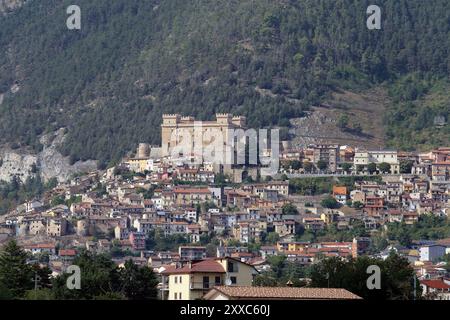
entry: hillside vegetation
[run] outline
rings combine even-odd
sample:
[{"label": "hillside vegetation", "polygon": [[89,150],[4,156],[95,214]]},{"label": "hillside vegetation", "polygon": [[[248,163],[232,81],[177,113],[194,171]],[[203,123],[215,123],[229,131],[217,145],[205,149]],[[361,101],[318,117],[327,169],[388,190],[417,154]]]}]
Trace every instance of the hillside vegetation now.
[{"label": "hillside vegetation", "polygon": [[[116,160],[141,141],[158,144],[160,137],[159,127],[162,113],[178,112],[206,119],[218,111],[246,115],[252,127],[289,126],[289,119],[302,117],[310,107],[328,99],[335,90],[359,91],[382,85],[386,87],[394,102],[386,111],[385,126],[388,145],[412,148],[449,142],[448,107],[448,83],[450,35],[450,2],[446,0],[377,0],[383,12],[382,30],[368,30],[366,26],[366,10],[372,1],[360,0],[231,0],[227,1],[195,0],[77,0],[82,12],[82,30],[73,32],[66,28],[66,8],[73,3],[68,0],[32,1],[0,19],[0,96],[0,139],[5,143],[30,146],[36,150],[40,150],[39,135],[65,127],[68,134],[62,152],[75,160],[99,159],[102,167]],[[439,113],[448,123],[440,128],[429,127]]]}]

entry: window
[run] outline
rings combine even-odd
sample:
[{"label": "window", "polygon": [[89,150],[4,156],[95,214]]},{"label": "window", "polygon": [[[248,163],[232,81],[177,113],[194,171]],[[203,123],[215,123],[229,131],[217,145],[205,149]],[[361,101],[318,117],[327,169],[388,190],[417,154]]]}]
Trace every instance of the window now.
[{"label": "window", "polygon": [[234,263],[230,262],[228,262],[228,267],[227,269],[229,269],[226,271],[230,272],[234,272]]},{"label": "window", "polygon": [[208,289],[209,287],[209,278],[208,276],[204,276],[203,279],[203,287],[204,289]]},{"label": "window", "polygon": [[221,278],[218,276],[216,276],[215,279],[215,284],[218,285],[221,283]]},{"label": "window", "polygon": [[237,278],[235,277],[230,277],[231,282],[232,284],[236,284],[237,282]]},{"label": "window", "polygon": [[176,276],[174,279],[174,283],[177,284],[177,282],[178,278]]},{"label": "window", "polygon": [[177,300],[177,293],[175,291],[174,296],[174,300]]},{"label": "window", "polygon": [[[179,281],[180,285],[182,282],[182,276],[180,276]],[[181,297],[181,292],[180,295]]]},{"label": "window", "polygon": [[179,295],[179,299],[182,300],[182,293],[180,291]]}]

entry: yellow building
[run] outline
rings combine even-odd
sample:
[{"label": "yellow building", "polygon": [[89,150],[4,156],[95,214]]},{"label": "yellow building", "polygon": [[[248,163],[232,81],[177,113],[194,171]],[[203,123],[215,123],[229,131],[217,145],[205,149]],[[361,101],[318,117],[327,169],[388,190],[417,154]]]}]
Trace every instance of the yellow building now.
[{"label": "yellow building", "polygon": [[129,168],[130,170],[134,172],[143,173],[146,171],[152,171],[153,169],[153,160],[148,158],[133,158],[126,160],[125,163]]},{"label": "yellow building", "polygon": [[301,242],[293,242],[288,244],[288,251],[303,251],[307,245],[307,243]]},{"label": "yellow building", "polygon": [[254,267],[233,258],[227,257],[226,258],[208,259],[195,262],[190,262],[183,266],[178,268],[174,266],[169,267],[161,273],[163,285],[161,289],[163,292],[162,298],[170,300],[193,300],[202,298],[205,293],[215,286],[252,286],[254,276],[258,273]]},{"label": "yellow building", "polygon": [[337,221],[337,219],[339,216],[340,215],[336,212],[331,211],[333,210],[328,210],[328,211],[323,213],[320,215],[320,219],[326,224],[329,225]]},{"label": "yellow building", "polygon": [[277,245],[277,250],[281,252],[290,251],[304,251],[306,247],[307,248],[309,243],[307,242],[278,242]]}]

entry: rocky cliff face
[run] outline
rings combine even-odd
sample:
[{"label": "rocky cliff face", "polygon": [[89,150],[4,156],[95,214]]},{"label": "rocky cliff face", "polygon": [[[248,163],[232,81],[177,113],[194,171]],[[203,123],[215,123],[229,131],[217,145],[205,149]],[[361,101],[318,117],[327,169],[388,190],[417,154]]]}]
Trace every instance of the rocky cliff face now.
[{"label": "rocky cliff face", "polygon": [[96,161],[77,162],[71,166],[68,158],[63,156],[57,149],[64,142],[64,133],[62,129],[55,133],[46,135],[41,138],[41,142],[44,146],[43,150],[38,154],[34,154],[22,149],[13,150],[7,147],[0,148],[0,180],[9,181],[15,175],[19,176],[24,181],[29,177],[34,175],[37,169],[44,181],[48,180],[55,177],[61,182],[68,180],[74,174],[78,172],[85,172],[95,170],[97,166]]},{"label": "rocky cliff face", "polygon": [[43,151],[39,153],[37,157],[42,178],[46,181],[54,177],[57,177],[59,181],[66,181],[74,174],[78,172],[85,172],[95,170],[97,167],[97,162],[92,160],[86,161],[85,162],[79,161],[72,165],[71,166],[68,157],[64,157],[57,149],[64,141],[65,138],[63,130],[59,130],[53,135],[46,135],[42,137],[40,142],[44,145]]},{"label": "rocky cliff face", "polygon": [[9,181],[13,175],[19,176],[23,181],[32,174],[32,168],[37,162],[37,156],[18,150],[13,150],[6,147],[0,149],[0,180]]}]

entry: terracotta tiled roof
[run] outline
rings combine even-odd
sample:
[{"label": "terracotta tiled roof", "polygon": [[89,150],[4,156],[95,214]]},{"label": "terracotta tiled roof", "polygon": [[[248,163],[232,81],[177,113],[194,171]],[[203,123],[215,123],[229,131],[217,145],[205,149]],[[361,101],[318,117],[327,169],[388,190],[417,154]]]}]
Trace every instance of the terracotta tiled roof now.
[{"label": "terracotta tiled roof", "polygon": [[448,246],[450,247],[450,238],[446,238],[436,241],[436,243],[441,245]]},{"label": "terracotta tiled roof", "polygon": [[239,299],[281,299],[304,300],[313,300],[317,299],[324,300],[337,300],[360,299],[360,297],[344,289],[326,288],[305,288],[283,287],[250,287],[228,286],[219,286],[214,288],[211,290],[216,290],[232,298]]},{"label": "terracotta tiled roof", "polygon": [[60,250],[59,251],[59,256],[75,256],[76,254],[76,250],[72,249],[62,249]]},{"label": "terracotta tiled roof", "polygon": [[340,247],[345,247],[352,246],[352,242],[321,242],[320,244],[323,246]]},{"label": "terracotta tiled roof", "polygon": [[208,272],[215,273],[225,273],[223,266],[219,263],[213,260],[202,260],[202,261],[191,263],[193,264],[187,264],[181,268],[171,268],[164,271],[163,274],[179,274],[202,273]]},{"label": "terracotta tiled roof", "polygon": [[208,188],[178,188],[180,189],[175,189],[174,192],[178,194],[209,194],[211,193]]},{"label": "terracotta tiled roof", "polygon": [[43,244],[38,244],[28,245],[24,246],[24,248],[29,249],[55,249],[55,244],[47,243],[41,243]]},{"label": "terracotta tiled roof", "polygon": [[347,189],[346,187],[334,186],[333,187],[333,194],[336,195],[346,195],[347,193]]},{"label": "terracotta tiled roof", "polygon": [[446,284],[444,281],[440,280],[422,280],[421,283],[422,284],[428,287],[436,289],[444,289],[448,290],[450,289],[450,285]]}]

